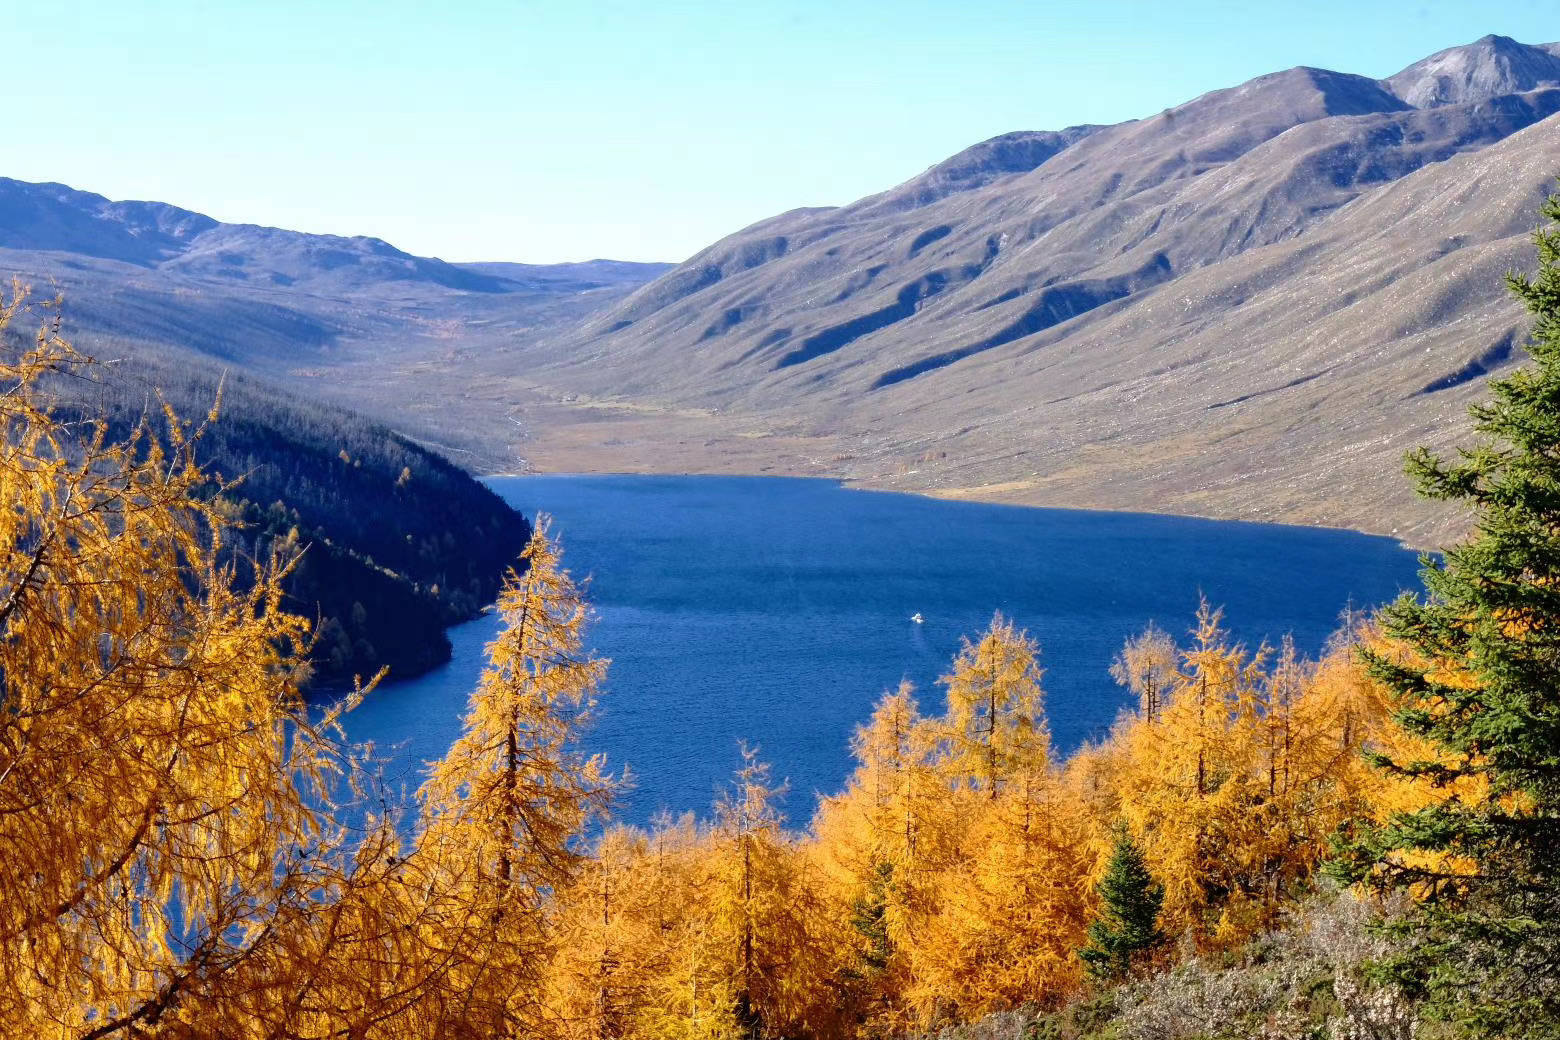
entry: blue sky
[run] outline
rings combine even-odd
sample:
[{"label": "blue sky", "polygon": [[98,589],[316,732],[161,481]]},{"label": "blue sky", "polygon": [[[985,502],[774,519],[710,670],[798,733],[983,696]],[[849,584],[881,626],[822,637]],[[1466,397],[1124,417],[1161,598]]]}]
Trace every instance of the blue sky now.
[{"label": "blue sky", "polygon": [[680,259],[727,232],[790,207],[844,203],[895,184],[971,143],[1002,132],[1135,118],[1262,73],[1303,63],[1382,77],[1427,54],[1495,31],[1531,43],[1560,39],[1558,0],[1273,3],[972,0],[853,2],[522,0],[518,2],[291,2],[7,2],[6,40],[12,86],[0,175],[63,182],[110,196],[170,201],[217,217],[319,232],[378,235],[409,251],[457,260]]}]

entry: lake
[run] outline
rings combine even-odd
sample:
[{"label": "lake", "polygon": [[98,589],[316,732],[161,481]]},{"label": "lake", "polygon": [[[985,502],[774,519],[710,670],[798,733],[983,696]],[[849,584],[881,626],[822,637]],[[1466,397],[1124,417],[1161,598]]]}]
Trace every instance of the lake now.
[{"label": "lake", "polygon": [[[1064,752],[1103,734],[1129,699],[1106,672],[1122,642],[1152,620],[1179,639],[1189,630],[1200,592],[1225,609],[1231,631],[1251,645],[1292,633],[1302,651],[1318,652],[1347,606],[1374,606],[1418,586],[1416,557],[1390,539],[1344,531],[1149,515],[1009,507],[849,489],[827,480],[697,476],[551,475],[492,479],[489,485],[528,516],[550,513],[570,571],[591,578],[592,646],[613,660],[589,747],[606,753],[613,768],[629,765],[637,781],[617,817],[643,823],[659,809],[706,811],[739,758],[738,739],[753,742],[791,788],[785,804],[794,825],[806,824],[820,793],[837,791],[851,768],[847,742],[884,690],[909,677],[928,713],[942,710],[941,677],[965,636],[976,637],[999,609],[1039,639],[1054,742]],[[348,720],[352,738],[373,740],[390,755],[387,777],[414,786],[423,763],[442,754],[453,738],[498,621],[491,615],[451,630],[454,660],[426,676],[381,687]]]}]

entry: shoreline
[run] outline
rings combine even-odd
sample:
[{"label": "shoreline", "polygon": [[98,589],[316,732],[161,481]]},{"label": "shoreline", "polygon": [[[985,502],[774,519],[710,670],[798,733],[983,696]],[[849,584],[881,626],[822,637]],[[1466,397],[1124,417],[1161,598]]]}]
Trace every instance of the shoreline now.
[{"label": "shoreline", "polygon": [[[1111,514],[1190,520],[1211,523],[1232,523],[1289,528],[1302,528],[1392,540],[1401,550],[1419,553],[1445,551],[1441,548],[1415,544],[1394,533],[1327,523],[1175,511],[1158,511],[1128,506],[1059,504],[1016,501],[980,494],[982,487],[939,489],[916,489],[878,485],[864,479],[817,473],[808,474],[722,470],[718,471],[660,470],[638,469],[542,470],[534,468],[526,471],[486,472],[474,474],[479,481],[541,477],[565,478],[586,477],[718,477],[794,480],[817,480],[831,482],[846,490],[868,493],[905,495],[946,502],[1005,507],[1018,509]],[[1032,486],[1032,482],[1015,481],[1010,483]]]},{"label": "shoreline", "polygon": [[1159,450],[1151,444],[1122,449],[1087,445],[1058,462],[1039,452],[988,454],[974,445],[949,445],[946,451],[924,442],[906,443],[870,427],[838,431],[849,419],[835,416],[835,428],[822,433],[799,420],[748,412],[699,411],[612,400],[581,399],[535,384],[511,392],[506,413],[513,428],[477,445],[485,458],[468,460],[468,469],[479,477],[574,474],[766,476],[833,479],[850,488],[1001,505],[1157,515],[1323,528],[1390,538],[1413,551],[1438,551],[1465,535],[1468,524],[1416,496],[1396,465],[1369,482],[1339,480],[1316,460],[1297,463],[1286,477],[1273,470],[1249,474],[1237,455],[1219,465],[1186,467],[1187,460],[1219,454],[1215,446],[1175,445],[1179,454],[1153,466],[1144,464]]}]

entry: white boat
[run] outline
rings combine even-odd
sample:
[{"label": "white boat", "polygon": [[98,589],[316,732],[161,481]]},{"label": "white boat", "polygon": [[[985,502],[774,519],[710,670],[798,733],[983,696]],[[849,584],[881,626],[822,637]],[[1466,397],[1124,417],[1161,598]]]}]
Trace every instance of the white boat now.
[{"label": "white boat", "polygon": [[924,617],[918,612],[911,616],[910,620],[916,624],[920,624],[924,623]]}]

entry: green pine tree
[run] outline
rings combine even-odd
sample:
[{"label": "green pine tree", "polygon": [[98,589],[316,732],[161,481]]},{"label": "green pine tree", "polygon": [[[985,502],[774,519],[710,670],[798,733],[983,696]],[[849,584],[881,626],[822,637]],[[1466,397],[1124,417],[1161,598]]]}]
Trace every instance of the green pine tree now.
[{"label": "green pine tree", "polygon": [[1078,952],[1092,976],[1104,980],[1121,979],[1129,973],[1134,956],[1152,949],[1165,939],[1156,924],[1163,901],[1163,887],[1156,882],[1148,868],[1142,851],[1124,823],[1118,823],[1115,833],[1115,844],[1106,872],[1097,887],[1102,903],[1101,913],[1088,929],[1089,943]]},{"label": "green pine tree", "polygon": [[887,913],[889,898],[893,885],[893,864],[885,859],[875,863],[864,892],[852,902],[850,923],[862,939],[862,966],[867,977],[876,977],[884,972],[893,953],[893,943],[888,930]]},{"label": "green pine tree", "polygon": [[1427,598],[1404,597],[1383,613],[1386,630],[1413,650],[1409,659],[1366,653],[1369,670],[1395,694],[1399,724],[1431,741],[1441,751],[1440,762],[1405,762],[1374,756],[1381,768],[1442,788],[1466,776],[1487,780],[1491,797],[1476,801],[1455,799],[1363,829],[1341,845],[1330,872],[1346,881],[1367,881],[1381,888],[1410,887],[1423,898],[1400,932],[1407,944],[1384,970],[1393,981],[1427,999],[1426,1007],[1482,1035],[1556,1035],[1560,1030],[1560,783],[1560,193],[1543,205],[1545,224],[1534,233],[1540,267],[1535,276],[1509,275],[1506,283],[1532,314],[1531,364],[1489,384],[1492,401],[1471,408],[1479,440],[1449,462],[1422,448],[1409,455],[1407,468],[1423,495],[1472,508],[1474,533],[1439,559],[1424,558]]}]

